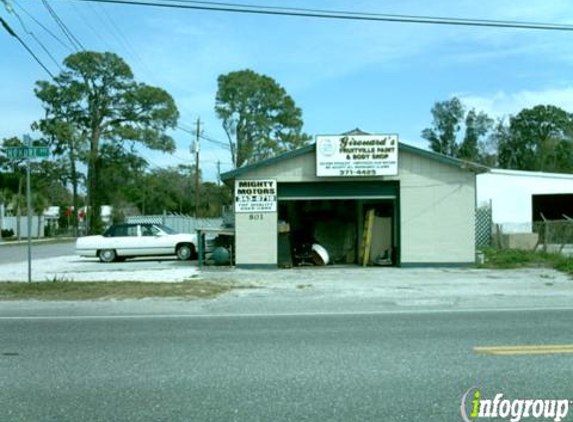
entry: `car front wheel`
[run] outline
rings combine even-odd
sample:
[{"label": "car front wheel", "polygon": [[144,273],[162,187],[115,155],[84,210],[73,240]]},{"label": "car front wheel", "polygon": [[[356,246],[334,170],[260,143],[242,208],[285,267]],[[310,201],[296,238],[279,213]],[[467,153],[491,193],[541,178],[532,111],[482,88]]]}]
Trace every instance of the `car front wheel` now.
[{"label": "car front wheel", "polygon": [[176,250],[176,254],[178,259],[181,260],[190,260],[194,252],[194,248],[193,245],[189,244],[182,244],[184,245],[179,245]]},{"label": "car front wheel", "polygon": [[106,249],[99,251],[98,255],[101,262],[110,263],[110,262],[114,262],[117,258],[117,254],[116,254],[115,250],[109,249]]}]

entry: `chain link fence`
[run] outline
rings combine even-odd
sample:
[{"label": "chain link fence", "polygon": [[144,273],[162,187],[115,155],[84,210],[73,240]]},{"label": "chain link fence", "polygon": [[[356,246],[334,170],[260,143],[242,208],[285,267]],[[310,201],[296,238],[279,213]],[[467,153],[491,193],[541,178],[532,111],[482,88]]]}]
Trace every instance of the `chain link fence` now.
[{"label": "chain link fence", "polygon": [[537,248],[547,252],[558,252],[563,254],[573,256],[573,219],[565,219],[563,220],[548,220],[541,222],[534,223],[534,230],[539,236],[538,244]]},{"label": "chain link fence", "polygon": [[491,238],[491,246],[495,248],[504,249],[516,249],[529,250],[541,252],[560,253],[567,256],[573,256],[573,220],[569,219],[563,220],[549,220],[533,223],[528,230],[517,232],[512,229],[513,225],[501,224],[493,224],[493,232]]},{"label": "chain link fence", "polygon": [[181,233],[193,233],[198,228],[218,228],[222,226],[223,222],[223,218],[195,218],[187,215],[175,214],[166,214],[162,215],[132,216],[126,217],[126,222],[136,224],[146,223],[159,224],[163,224]]}]

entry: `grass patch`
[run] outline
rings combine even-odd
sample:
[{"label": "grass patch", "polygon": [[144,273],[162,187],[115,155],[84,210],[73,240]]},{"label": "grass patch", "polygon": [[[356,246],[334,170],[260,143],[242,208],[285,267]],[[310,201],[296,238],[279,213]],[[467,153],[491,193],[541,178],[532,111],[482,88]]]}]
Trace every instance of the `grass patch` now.
[{"label": "grass patch", "polygon": [[552,268],[567,274],[573,277],[573,258],[564,256],[557,253],[551,253],[517,250],[504,249],[504,250],[490,248],[484,250],[485,262],[481,267],[486,268],[506,268],[537,267]]},{"label": "grass patch", "polygon": [[217,283],[197,280],[174,283],[111,282],[88,282],[54,281],[27,283],[23,282],[0,282],[0,300],[32,300],[55,301],[68,301],[106,299],[128,299],[161,298],[196,299],[211,298],[234,289],[245,288],[253,288],[253,286],[246,286],[227,283]]}]

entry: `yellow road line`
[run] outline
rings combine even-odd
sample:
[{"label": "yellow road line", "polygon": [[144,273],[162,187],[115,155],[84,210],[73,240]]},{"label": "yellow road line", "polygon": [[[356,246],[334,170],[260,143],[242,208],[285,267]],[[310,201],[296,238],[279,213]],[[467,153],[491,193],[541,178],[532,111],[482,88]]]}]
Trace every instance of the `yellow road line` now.
[{"label": "yellow road line", "polygon": [[567,345],[528,345],[506,346],[482,347],[474,347],[474,351],[479,354],[490,355],[529,355],[552,354],[573,354],[573,344]]}]

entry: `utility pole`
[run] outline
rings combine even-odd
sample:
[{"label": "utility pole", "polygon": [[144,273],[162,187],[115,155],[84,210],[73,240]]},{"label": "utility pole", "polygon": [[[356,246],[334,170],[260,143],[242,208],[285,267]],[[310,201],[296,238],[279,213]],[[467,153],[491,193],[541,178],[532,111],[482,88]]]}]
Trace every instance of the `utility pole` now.
[{"label": "utility pole", "polygon": [[220,186],[221,180],[221,163],[219,159],[217,162],[217,185]]},{"label": "utility pole", "polygon": [[196,137],[195,150],[195,159],[196,163],[195,174],[195,218],[198,218],[199,202],[200,195],[199,188],[200,184],[199,183],[199,172],[200,164],[199,166],[200,140],[200,118],[198,118],[197,121]]}]

